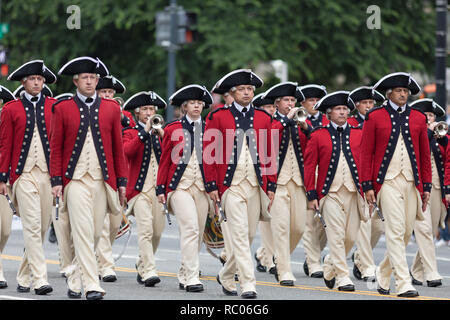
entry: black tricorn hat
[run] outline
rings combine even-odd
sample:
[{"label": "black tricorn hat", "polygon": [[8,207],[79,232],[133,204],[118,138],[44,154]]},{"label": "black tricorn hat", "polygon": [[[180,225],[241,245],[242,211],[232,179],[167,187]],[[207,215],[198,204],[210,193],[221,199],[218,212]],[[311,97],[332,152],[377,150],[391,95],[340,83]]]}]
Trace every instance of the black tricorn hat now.
[{"label": "black tricorn hat", "polygon": [[411,107],[415,107],[423,112],[431,112],[435,114],[437,118],[441,117],[445,115],[445,110],[438,104],[432,99],[428,98],[423,98],[425,99],[419,99],[415,101],[410,104]]},{"label": "black tricorn hat", "polygon": [[207,106],[213,103],[213,99],[211,95],[207,89],[203,86],[197,84],[193,84],[184,87],[180,89],[170,96],[169,100],[170,104],[177,106],[181,106],[182,103],[189,100],[199,100],[204,101]]},{"label": "black tricorn hat", "polygon": [[304,85],[299,88],[302,93],[304,97],[304,99],[313,98],[318,98],[320,99],[327,95],[326,87],[322,85],[312,84],[307,84],[309,85]]},{"label": "black tricorn hat", "polygon": [[289,96],[295,97],[299,103],[305,99],[303,94],[300,90],[298,86],[298,83],[294,82],[286,81],[288,82],[283,82],[275,85],[268,89],[265,93],[263,98],[267,99],[271,99],[274,100],[280,97]]},{"label": "black tricorn hat", "polygon": [[347,106],[351,110],[353,110],[354,106],[349,100],[349,91],[338,91],[328,94],[318,101],[314,107],[314,109],[318,110],[324,113],[325,113],[328,108],[332,108],[339,105],[343,105]]},{"label": "black tricorn hat", "polygon": [[74,75],[84,73],[92,73],[99,74],[101,78],[106,76],[110,73],[107,68],[103,62],[98,58],[95,59],[87,56],[75,58],[65,64],[58,72],[58,74],[63,75]]},{"label": "black tricorn hat", "polygon": [[[50,88],[49,88],[45,83],[41,92],[44,95],[48,97],[53,97],[53,94]],[[23,91],[24,92],[25,90],[23,86],[24,85],[20,85],[13,93],[14,97],[16,98],[20,98]]]},{"label": "black tricorn hat", "polygon": [[47,68],[42,60],[34,60],[26,63],[19,67],[15,70],[8,76],[7,80],[17,81],[21,81],[25,77],[32,75],[40,75],[44,77],[46,83],[50,84],[56,82],[57,78],[56,75]]},{"label": "black tricorn hat", "polygon": [[239,69],[231,72],[227,74],[218,81],[215,85],[212,91],[213,93],[217,93],[222,94],[229,91],[233,87],[241,85],[252,85],[259,89],[263,84],[263,80],[257,75],[249,69]]},{"label": "black tricorn hat", "polygon": [[168,105],[166,103],[159,95],[152,91],[144,91],[136,93],[132,96],[124,103],[123,108],[125,110],[133,110],[142,106],[149,105],[153,105],[158,107],[159,108],[164,108]]},{"label": "black tricorn hat", "polygon": [[362,86],[355,89],[349,93],[349,99],[352,103],[356,104],[358,102],[362,100],[371,99],[375,100],[377,102],[381,102],[385,100],[385,97],[379,92],[368,86]]},{"label": "black tricorn hat", "polygon": [[263,98],[263,95],[266,93],[264,92],[261,93],[257,95],[253,98],[252,103],[255,107],[260,107],[266,105],[272,105],[274,102],[274,100]]},{"label": "black tricorn hat", "polygon": [[15,97],[13,93],[11,93],[11,91],[5,87],[0,85],[0,98],[3,102],[4,103],[9,102],[7,101],[15,100]]},{"label": "black tricorn hat", "polygon": [[121,83],[118,79],[111,75],[107,75],[107,76],[100,78],[98,83],[96,87],[96,90],[105,89],[114,89],[116,93],[120,94],[125,93],[126,89],[122,82]]},{"label": "black tricorn hat", "polygon": [[385,91],[389,89],[398,88],[396,87],[406,88],[410,90],[412,95],[419,93],[421,89],[416,81],[409,73],[401,72],[396,72],[387,75],[380,79],[373,87],[374,90]]}]

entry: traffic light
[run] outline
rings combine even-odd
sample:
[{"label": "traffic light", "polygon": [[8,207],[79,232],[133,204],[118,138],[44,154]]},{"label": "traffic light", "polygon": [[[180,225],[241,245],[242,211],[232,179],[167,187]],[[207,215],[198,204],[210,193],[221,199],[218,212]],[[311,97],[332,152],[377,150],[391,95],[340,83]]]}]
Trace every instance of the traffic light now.
[{"label": "traffic light", "polygon": [[[197,39],[197,33],[196,29],[197,19],[197,13],[187,12],[180,6],[175,6],[174,8],[170,7],[166,7],[165,10],[156,13],[156,45],[164,47],[169,47],[173,45],[187,44],[191,43]],[[174,10],[176,15],[176,23],[175,27],[176,31],[175,39],[171,40],[171,20],[172,10]]]},{"label": "traffic light", "polygon": [[197,33],[196,29],[197,19],[197,14],[190,12],[184,12],[184,11],[179,13],[178,18],[178,43],[191,43],[197,39]]}]

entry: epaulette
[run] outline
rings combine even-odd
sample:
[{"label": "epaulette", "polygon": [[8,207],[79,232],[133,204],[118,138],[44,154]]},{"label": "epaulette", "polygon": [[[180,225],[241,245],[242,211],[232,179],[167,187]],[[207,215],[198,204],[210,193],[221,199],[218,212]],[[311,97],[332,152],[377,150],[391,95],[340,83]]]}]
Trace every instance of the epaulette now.
[{"label": "epaulette", "polygon": [[70,98],[66,98],[59,100],[57,100],[54,104],[53,102],[52,109],[52,113],[54,113],[54,109],[56,105],[64,101],[72,99],[71,96]]},{"label": "epaulette", "polygon": [[215,110],[210,112],[209,115],[209,120],[212,120],[213,114],[214,114],[219,111],[223,110],[227,110],[229,108],[227,107],[221,107]]},{"label": "epaulette", "polygon": [[258,111],[260,111],[265,113],[265,114],[271,118],[271,121],[273,117],[265,110],[263,109],[256,108],[253,110]]},{"label": "epaulette", "polygon": [[178,122],[182,122],[181,121],[180,119],[176,119],[171,121],[166,123],[163,128],[164,129],[167,127],[172,125]]},{"label": "epaulette", "polygon": [[320,129],[326,129],[326,127],[322,126],[318,126],[316,127],[312,130],[310,134],[312,134],[314,132],[319,130]]},{"label": "epaulette", "polygon": [[385,106],[383,105],[379,105],[381,106],[375,107],[373,108],[368,111],[367,112],[365,116],[365,120],[368,120],[369,118],[369,114],[375,111],[375,110],[379,110],[384,108]]}]

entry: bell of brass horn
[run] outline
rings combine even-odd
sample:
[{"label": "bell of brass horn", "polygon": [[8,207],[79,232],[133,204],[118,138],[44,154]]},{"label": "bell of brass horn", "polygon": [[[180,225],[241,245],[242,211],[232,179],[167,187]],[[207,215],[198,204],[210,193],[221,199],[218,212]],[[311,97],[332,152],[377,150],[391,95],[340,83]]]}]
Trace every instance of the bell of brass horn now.
[{"label": "bell of brass horn", "polygon": [[437,138],[441,138],[445,136],[448,132],[448,125],[445,121],[441,121],[437,123],[437,124],[434,128],[434,133]]},{"label": "bell of brass horn", "polygon": [[148,119],[150,120],[152,129],[159,129],[163,127],[164,123],[164,119],[160,114],[156,114],[152,116]]},{"label": "bell of brass horn", "polygon": [[305,108],[301,107],[299,107],[294,116],[294,119],[297,123],[304,122],[306,121],[308,113],[307,112]]}]

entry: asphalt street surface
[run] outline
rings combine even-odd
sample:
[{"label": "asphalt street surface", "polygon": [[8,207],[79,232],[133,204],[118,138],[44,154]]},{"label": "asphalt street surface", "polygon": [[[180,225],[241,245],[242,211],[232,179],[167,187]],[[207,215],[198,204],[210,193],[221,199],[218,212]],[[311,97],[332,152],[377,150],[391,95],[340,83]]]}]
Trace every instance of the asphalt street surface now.
[{"label": "asphalt street surface", "polygon": [[[137,283],[136,278],[135,263],[138,252],[135,220],[131,217],[131,234],[127,245],[124,251],[124,246],[127,242],[128,234],[124,235],[113,244],[113,251],[116,257],[123,251],[122,256],[116,262],[117,281],[112,283],[100,283],[107,292],[103,300],[137,300],[200,301],[214,301],[227,300],[239,303],[244,301],[239,296],[235,297],[224,296],[220,285],[216,281],[216,276],[221,267],[219,260],[211,255],[203,245],[200,254],[201,279],[205,289],[202,293],[189,293],[179,288],[176,274],[180,265],[180,250],[178,230],[176,218],[172,215],[172,225],[166,225],[159,247],[156,253],[156,262],[161,282],[154,287],[145,287]],[[253,302],[268,300],[284,301],[289,300],[316,300],[320,301],[329,300],[406,300],[396,296],[393,281],[391,283],[391,295],[385,296],[378,294],[376,287],[376,283],[359,281],[355,279],[352,273],[353,264],[350,253],[347,260],[351,277],[356,287],[356,292],[340,292],[335,288],[331,290],[326,287],[323,279],[316,279],[308,277],[303,273],[304,251],[301,241],[297,248],[292,255],[292,266],[296,281],[294,287],[281,287],[270,272],[262,273],[255,270],[257,285],[258,298]],[[16,291],[17,284],[16,275],[23,251],[23,240],[20,219],[14,216],[11,235],[2,256],[4,273],[9,287],[0,290],[0,300],[22,300],[26,299],[41,300],[72,300],[67,297],[67,288],[65,280],[59,272],[58,253],[57,243],[49,243],[47,234],[44,244],[46,254],[48,270],[48,279],[54,291],[46,296],[37,296],[32,289],[29,293],[20,293]],[[430,288],[426,286],[415,286],[421,296],[412,300],[450,300],[450,247],[444,246],[436,249],[438,269],[443,279],[443,286],[436,288]],[[385,252],[385,243],[383,235],[374,251],[374,257],[376,264],[381,261]],[[407,247],[407,260],[410,265],[417,250],[417,246],[413,238]],[[259,232],[252,245],[252,255],[260,245]],[[329,251],[326,247],[322,255]],[[219,253],[219,249],[213,251]]]}]

